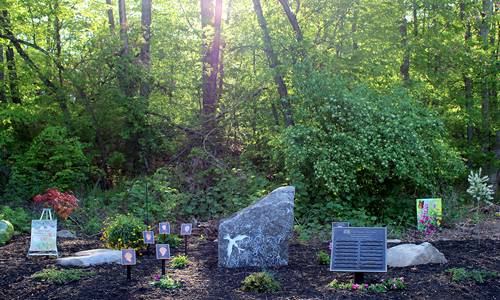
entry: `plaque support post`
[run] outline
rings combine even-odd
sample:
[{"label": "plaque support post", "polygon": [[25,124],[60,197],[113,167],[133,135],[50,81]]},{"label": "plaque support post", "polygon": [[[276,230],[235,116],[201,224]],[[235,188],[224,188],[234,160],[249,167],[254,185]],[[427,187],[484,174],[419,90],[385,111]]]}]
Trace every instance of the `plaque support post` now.
[{"label": "plaque support post", "polygon": [[184,252],[187,257],[187,246],[188,248],[187,244],[188,236],[186,235],[184,235]]},{"label": "plaque support post", "polygon": [[356,284],[360,284],[364,283],[364,273],[362,272],[355,272],[354,275],[354,283]]},{"label": "plaque support post", "polygon": [[166,264],[164,259],[161,260],[162,264],[162,268],[161,273],[162,275],[166,275]]},{"label": "plaque support post", "polygon": [[127,266],[127,280],[131,280],[131,265],[127,265],[126,268]]}]

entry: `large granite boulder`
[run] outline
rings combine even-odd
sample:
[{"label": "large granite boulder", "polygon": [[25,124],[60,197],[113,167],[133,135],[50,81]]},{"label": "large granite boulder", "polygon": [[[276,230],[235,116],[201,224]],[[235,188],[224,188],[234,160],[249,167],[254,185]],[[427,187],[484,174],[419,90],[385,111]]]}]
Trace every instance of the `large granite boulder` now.
[{"label": "large granite boulder", "polygon": [[77,252],[74,255],[74,256],[62,258],[57,259],[57,264],[64,266],[84,267],[91,266],[106,264],[111,263],[121,263],[121,250],[99,249],[93,249]]},{"label": "large granite boulder", "polygon": [[0,246],[6,244],[12,237],[14,233],[14,229],[12,224],[8,221],[6,220],[0,220]]},{"label": "large granite boulder", "polygon": [[425,242],[419,245],[413,244],[403,244],[393,247],[389,248],[387,251],[387,263],[389,267],[403,267],[433,263],[438,263],[442,264],[447,263],[445,256],[437,249],[428,242]]},{"label": "large granite boulder", "polygon": [[288,265],[288,242],[292,234],[294,217],[293,213],[295,188],[292,186],[286,186],[275,190],[259,201],[228,218],[220,221],[218,237],[218,261],[220,266],[225,267],[232,268],[252,266],[264,267]]}]

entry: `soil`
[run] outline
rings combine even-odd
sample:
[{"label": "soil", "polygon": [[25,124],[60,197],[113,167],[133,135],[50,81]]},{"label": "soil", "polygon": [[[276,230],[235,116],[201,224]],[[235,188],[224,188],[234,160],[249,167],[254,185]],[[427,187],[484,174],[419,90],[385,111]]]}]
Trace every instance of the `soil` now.
[{"label": "soil", "polygon": [[[290,244],[290,259],[289,266],[269,269],[281,283],[282,287],[280,292],[273,294],[259,294],[240,291],[240,283],[250,273],[262,270],[255,268],[231,269],[219,268],[217,264],[217,242],[194,236],[190,239],[188,255],[192,263],[184,270],[167,270],[168,274],[183,282],[184,287],[174,291],[163,290],[150,285],[153,275],[159,274],[161,263],[150,254],[139,257],[137,265],[132,268],[132,281],[127,281],[125,268],[117,264],[86,268],[95,272],[94,276],[63,285],[59,285],[30,278],[33,273],[55,264],[55,258],[26,256],[29,245],[29,235],[15,237],[10,243],[0,248],[0,299],[205,299],[359,299],[372,298],[409,299],[500,299],[500,278],[491,279],[481,285],[474,282],[453,283],[445,270],[455,267],[478,268],[494,271],[500,271],[500,240],[492,239],[462,240],[442,240],[432,242],[445,255],[449,262],[445,265],[433,264],[402,268],[389,268],[387,273],[374,273],[365,275],[366,282],[377,282],[385,278],[403,277],[408,287],[401,291],[391,291],[383,294],[348,291],[334,291],[327,288],[327,284],[335,278],[341,281],[349,281],[353,274],[329,272],[328,266],[318,265],[315,259],[316,253],[321,249],[328,250],[328,243],[303,244],[295,241]],[[61,257],[68,256],[77,251],[103,247],[102,243],[94,238],[78,238],[76,239],[59,239],[58,246]]]}]

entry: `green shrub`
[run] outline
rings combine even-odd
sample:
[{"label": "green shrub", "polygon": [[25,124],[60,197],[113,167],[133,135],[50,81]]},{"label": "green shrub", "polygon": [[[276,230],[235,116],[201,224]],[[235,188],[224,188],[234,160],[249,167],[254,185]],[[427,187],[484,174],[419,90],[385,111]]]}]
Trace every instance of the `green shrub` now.
[{"label": "green shrub", "polygon": [[132,248],[137,250],[141,249],[145,249],[145,245],[143,243],[143,239],[142,232],[147,228],[141,220],[131,215],[126,215],[120,214],[111,219],[106,220],[102,238],[102,240],[106,242],[107,247],[114,249],[119,249]]},{"label": "green shrub", "polygon": [[363,86],[351,86],[319,71],[297,79],[298,90],[294,114],[296,125],[288,128],[276,143],[277,155],[283,158],[288,178],[296,188],[296,209],[298,217],[307,223],[325,224],[333,218],[347,220],[351,218],[360,219],[364,222],[383,222],[404,215],[414,218],[414,198],[407,195],[420,194],[435,194],[443,183],[451,183],[459,177],[465,175],[465,167],[457,152],[445,142],[446,134],[444,126],[434,113],[411,99],[403,89],[381,94]]},{"label": "green shrub", "polygon": [[270,273],[266,272],[257,272],[247,276],[242,282],[242,290],[245,291],[255,292],[262,293],[273,293],[279,291],[281,287],[279,283]]},{"label": "green shrub", "polygon": [[84,154],[82,144],[74,137],[70,137],[65,127],[46,127],[33,141],[26,152],[16,157],[6,189],[5,198],[12,201],[23,201],[43,192],[49,188],[57,188],[62,191],[73,190],[79,189],[87,180],[87,175],[90,169],[88,158]]},{"label": "green shrub", "polygon": [[174,269],[181,269],[186,267],[191,263],[186,255],[178,255],[171,259],[170,263],[170,267]]},{"label": "green shrub", "polygon": [[41,271],[34,273],[31,278],[42,281],[47,281],[51,283],[60,284],[65,284],[73,281],[77,281],[82,278],[91,276],[95,275],[96,272],[77,269],[63,269],[61,270],[50,267]]},{"label": "green shrub", "polygon": [[330,256],[326,251],[322,250],[317,253],[316,258],[317,262],[321,265],[329,265],[330,263]]},{"label": "green shrub", "polygon": [[478,269],[468,270],[464,268],[452,268],[445,271],[451,275],[451,280],[454,282],[459,282],[472,280],[476,282],[481,284],[485,282],[486,280],[498,277],[500,276],[500,273],[492,271],[482,269]]},{"label": "green shrub", "polygon": [[30,232],[31,224],[31,217],[22,207],[17,207],[13,209],[8,206],[0,206],[0,219],[4,219],[9,221],[13,225],[14,229],[14,234],[25,233]]},{"label": "green shrub", "polygon": [[163,275],[165,276],[158,277],[152,282],[150,283],[153,285],[159,287],[163,289],[177,289],[182,287],[182,283],[179,281],[174,280],[174,279],[167,275]]},{"label": "green shrub", "polygon": [[157,243],[162,244],[169,244],[171,248],[178,248],[182,243],[182,238],[179,236],[175,234],[158,234],[157,236],[156,234]]}]

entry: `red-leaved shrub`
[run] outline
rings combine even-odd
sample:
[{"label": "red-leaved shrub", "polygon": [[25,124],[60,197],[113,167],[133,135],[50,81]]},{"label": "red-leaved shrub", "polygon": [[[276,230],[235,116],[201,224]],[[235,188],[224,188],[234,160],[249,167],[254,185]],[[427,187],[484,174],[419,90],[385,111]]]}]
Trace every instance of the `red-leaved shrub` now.
[{"label": "red-leaved shrub", "polygon": [[48,190],[43,194],[39,194],[33,197],[33,201],[36,203],[40,203],[52,207],[59,216],[64,219],[67,219],[70,214],[78,207],[78,200],[72,193],[68,192],[61,193],[58,189],[53,188]]}]

